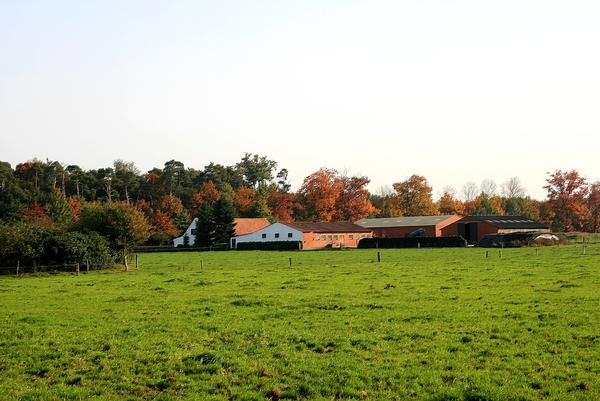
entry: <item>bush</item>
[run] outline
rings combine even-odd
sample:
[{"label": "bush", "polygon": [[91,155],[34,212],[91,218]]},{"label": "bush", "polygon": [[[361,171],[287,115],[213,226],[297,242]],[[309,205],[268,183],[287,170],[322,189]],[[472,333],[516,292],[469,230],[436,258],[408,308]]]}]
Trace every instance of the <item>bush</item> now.
[{"label": "bush", "polygon": [[99,234],[93,232],[89,233],[72,232],[59,228],[48,228],[24,222],[15,222],[10,224],[0,226],[0,265],[7,266],[14,266],[18,263],[23,266],[42,266],[59,265],[89,262],[92,265],[112,266],[116,255],[111,249],[107,240]]},{"label": "bush", "polygon": [[302,245],[301,241],[271,241],[267,242],[242,242],[237,244],[237,250],[297,250],[302,249]]},{"label": "bush", "polygon": [[412,238],[406,237],[382,238],[367,238],[361,239],[358,245],[358,248],[416,248],[420,247],[431,248],[466,247],[467,245],[466,241],[460,236],[447,236],[443,237],[416,237]]}]

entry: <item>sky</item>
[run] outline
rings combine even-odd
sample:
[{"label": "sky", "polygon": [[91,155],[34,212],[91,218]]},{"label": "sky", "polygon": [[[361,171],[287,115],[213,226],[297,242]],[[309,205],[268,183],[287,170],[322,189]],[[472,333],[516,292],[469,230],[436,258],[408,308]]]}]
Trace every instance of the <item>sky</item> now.
[{"label": "sky", "polygon": [[546,180],[553,171],[576,169],[591,182],[600,180],[600,163],[596,162],[600,143],[600,1],[497,0],[291,1],[227,1],[0,0],[0,160],[15,165],[35,158],[77,165],[87,170],[112,166],[114,159],[132,161],[143,173],[174,158],[199,171],[209,164],[235,165],[248,152],[269,158],[288,170],[293,190],[299,189],[305,177],[324,167],[370,178],[369,190],[374,194],[415,174],[426,177],[436,199],[447,186],[459,192],[466,183],[492,179],[498,186],[516,176],[534,199],[544,199]]}]

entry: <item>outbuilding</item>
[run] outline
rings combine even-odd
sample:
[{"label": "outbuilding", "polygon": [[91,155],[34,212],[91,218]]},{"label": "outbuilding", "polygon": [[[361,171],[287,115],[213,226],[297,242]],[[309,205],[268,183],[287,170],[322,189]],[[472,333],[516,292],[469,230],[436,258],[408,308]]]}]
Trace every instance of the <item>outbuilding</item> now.
[{"label": "outbuilding", "polygon": [[505,234],[522,232],[541,233],[539,234],[550,232],[550,227],[544,224],[524,216],[466,216],[442,230],[443,235],[460,235],[469,243],[473,244],[478,242],[484,235],[493,234]]}]

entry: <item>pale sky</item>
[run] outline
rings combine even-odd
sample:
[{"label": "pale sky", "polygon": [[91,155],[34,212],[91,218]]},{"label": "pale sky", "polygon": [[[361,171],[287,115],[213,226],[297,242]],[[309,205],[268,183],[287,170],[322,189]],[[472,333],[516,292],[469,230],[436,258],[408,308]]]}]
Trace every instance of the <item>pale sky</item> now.
[{"label": "pale sky", "polygon": [[590,181],[599,180],[600,118],[600,1],[503,0],[455,1],[328,1],[222,1],[0,0],[0,160],[16,164],[35,158],[93,169],[111,166],[115,158],[134,162],[143,173],[174,158],[197,170],[212,162],[229,166],[239,162],[245,152],[267,156],[289,170],[293,190],[297,190],[305,177],[323,167],[369,176],[371,193],[416,174],[425,176],[433,188],[435,199],[446,185],[460,191],[465,182],[492,179],[498,186],[516,175],[533,198],[543,199],[547,172],[576,169]]}]

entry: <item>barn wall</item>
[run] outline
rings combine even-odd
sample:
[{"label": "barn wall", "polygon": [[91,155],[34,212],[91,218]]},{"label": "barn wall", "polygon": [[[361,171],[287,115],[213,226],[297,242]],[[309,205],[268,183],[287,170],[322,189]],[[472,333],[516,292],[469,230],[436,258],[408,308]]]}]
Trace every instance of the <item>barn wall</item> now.
[{"label": "barn wall", "polygon": [[360,239],[371,237],[372,233],[303,233],[303,249],[314,249],[332,247],[357,247]]}]

